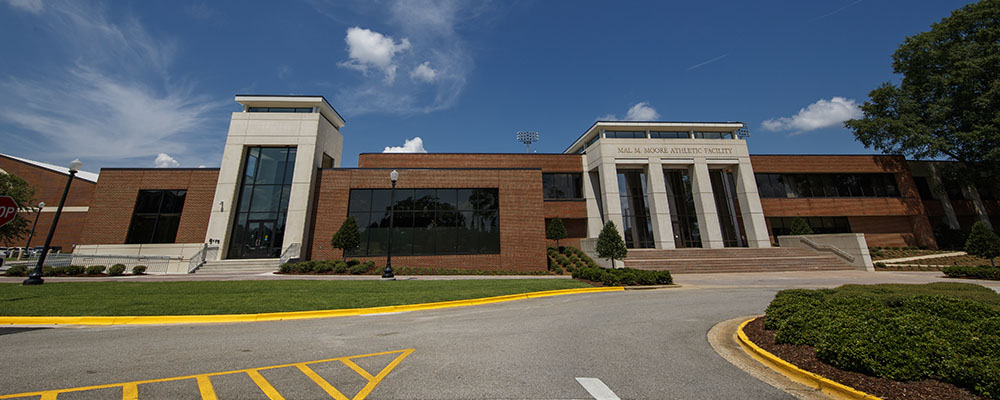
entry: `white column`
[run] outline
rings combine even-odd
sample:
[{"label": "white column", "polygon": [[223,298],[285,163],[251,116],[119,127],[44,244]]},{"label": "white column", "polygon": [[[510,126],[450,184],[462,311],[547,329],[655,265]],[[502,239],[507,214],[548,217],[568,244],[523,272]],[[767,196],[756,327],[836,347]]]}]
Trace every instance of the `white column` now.
[{"label": "white column", "polygon": [[968,186],[963,187],[963,192],[967,199],[971,200],[978,216],[980,221],[984,222],[989,229],[993,229],[988,213],[980,197],[976,188]]},{"label": "white column", "polygon": [[951,203],[946,191],[942,186],[943,185],[939,175],[933,163],[932,162],[929,166],[933,175],[929,177],[929,185],[933,195],[934,194],[940,200],[949,228],[954,229],[960,229],[960,225],[957,219],[957,216]]},{"label": "white column", "polygon": [[765,248],[770,247],[770,241],[755,179],[749,157],[740,160],[734,171],[737,196],[749,247],[758,248]]},{"label": "white column", "polygon": [[601,214],[601,209],[598,205],[598,196],[603,196],[600,192],[600,188],[594,188],[594,182],[591,178],[591,171],[587,171],[584,165],[584,173],[582,174],[583,190],[587,212],[587,238],[597,238],[603,226],[603,217]]},{"label": "white column", "polygon": [[599,172],[602,188],[602,200],[604,205],[605,221],[613,221],[618,229],[620,235],[624,236],[622,213],[617,178],[617,169],[613,158],[604,158],[599,167]]},{"label": "white column", "polygon": [[668,201],[663,172],[662,164],[658,156],[649,158],[647,177],[647,184],[649,211],[651,215],[652,228],[654,237],[655,248],[660,249],[675,249],[674,236],[669,211]]},{"label": "white column", "polygon": [[696,158],[692,167],[691,183],[696,212],[703,248],[725,248],[724,244],[718,216],[713,194],[708,166],[705,158]]}]

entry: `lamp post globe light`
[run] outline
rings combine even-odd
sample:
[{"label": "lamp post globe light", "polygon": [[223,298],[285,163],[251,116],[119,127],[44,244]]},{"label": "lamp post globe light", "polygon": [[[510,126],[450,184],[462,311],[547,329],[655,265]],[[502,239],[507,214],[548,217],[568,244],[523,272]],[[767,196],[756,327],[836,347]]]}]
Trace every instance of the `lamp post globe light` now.
[{"label": "lamp post globe light", "polygon": [[24,250],[19,252],[18,259],[22,258],[24,252],[30,248],[30,244],[34,234],[40,214],[42,210],[45,206],[45,202],[39,202],[38,206],[38,210],[36,213],[36,217],[33,224],[32,229],[27,240]]},{"label": "lamp post globe light", "polygon": [[386,265],[381,276],[383,280],[395,280],[394,274],[391,265],[392,238],[394,229],[394,189],[395,189],[399,174],[396,170],[392,170],[390,174],[391,187],[390,200],[390,223],[387,247],[387,258]]},{"label": "lamp post globe light", "polygon": [[43,284],[42,273],[42,268],[48,252],[50,248],[51,241],[66,200],[70,186],[75,175],[82,167],[82,163],[79,159],[75,159],[68,165],[69,173],[66,185],[59,204],[52,222],[41,253],[34,269],[22,283],[24,285],[39,285]]}]

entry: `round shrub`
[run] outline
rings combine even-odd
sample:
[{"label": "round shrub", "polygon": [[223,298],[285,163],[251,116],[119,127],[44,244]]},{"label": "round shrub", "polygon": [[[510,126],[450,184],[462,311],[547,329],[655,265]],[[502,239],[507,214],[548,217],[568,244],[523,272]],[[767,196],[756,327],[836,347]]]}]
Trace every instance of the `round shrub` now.
[{"label": "round shrub", "polygon": [[347,263],[348,267],[352,267],[361,263],[358,259],[350,259],[352,260],[348,260]]},{"label": "round shrub", "polygon": [[563,275],[564,272],[563,269],[557,266],[552,270],[557,274],[559,275]]},{"label": "round shrub", "polygon": [[147,267],[143,265],[138,265],[132,268],[132,274],[135,275],[144,275],[147,269]]},{"label": "round shrub", "polygon": [[86,268],[85,273],[88,275],[98,275],[103,273],[106,268],[105,266],[101,265],[91,265]]},{"label": "round shrub", "polygon": [[[369,264],[370,261],[365,263],[359,263],[352,265],[348,267],[350,273],[356,275],[367,273],[374,265],[373,261],[371,265]],[[351,261],[356,261],[355,259]],[[350,265],[350,263],[347,264]]]},{"label": "round shrub", "polygon": [[345,273],[348,271],[348,266],[346,262],[339,260],[338,260],[334,262],[333,267],[333,272],[340,274]]},{"label": "round shrub", "polygon": [[304,261],[295,264],[295,273],[308,273],[313,271],[314,263],[313,261]]},{"label": "round shrub", "polygon": [[112,276],[121,276],[124,272],[126,270],[126,266],[122,264],[115,264],[108,269],[108,274]]},{"label": "round shrub", "polygon": [[22,265],[16,265],[12,266],[5,271],[5,276],[26,276],[28,271],[26,266]]},{"label": "round shrub", "polygon": [[321,261],[315,263],[313,267],[313,271],[317,273],[325,273],[329,272],[333,270],[333,263],[329,261]]},{"label": "round shrub", "polygon": [[64,267],[63,272],[66,275],[71,276],[80,275],[85,272],[85,267],[78,265],[71,265]]},{"label": "round shrub", "polygon": [[279,273],[283,273],[283,274],[295,272],[296,268],[295,263],[289,262],[284,262],[279,268]]}]

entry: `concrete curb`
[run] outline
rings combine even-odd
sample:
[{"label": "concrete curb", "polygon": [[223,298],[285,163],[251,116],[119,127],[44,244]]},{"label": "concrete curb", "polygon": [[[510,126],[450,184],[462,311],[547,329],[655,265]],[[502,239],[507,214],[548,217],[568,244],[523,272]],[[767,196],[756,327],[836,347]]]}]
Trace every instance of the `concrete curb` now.
[{"label": "concrete curb", "polygon": [[246,322],[312,319],[391,313],[480,305],[518,300],[582,293],[622,291],[623,287],[596,287],[588,288],[552,290],[482,298],[391,306],[364,308],[325,310],[267,313],[251,314],[193,315],[133,316],[0,316],[0,325],[89,325],[100,326],[123,325],[143,325],[211,323]]},{"label": "concrete curb", "polygon": [[754,317],[741,323],[737,331],[739,342],[744,351],[758,361],[795,382],[817,389],[830,396],[837,399],[880,399],[880,398],[855,389],[831,380],[817,374],[801,369],[754,344],[745,334],[744,327],[758,317]]}]

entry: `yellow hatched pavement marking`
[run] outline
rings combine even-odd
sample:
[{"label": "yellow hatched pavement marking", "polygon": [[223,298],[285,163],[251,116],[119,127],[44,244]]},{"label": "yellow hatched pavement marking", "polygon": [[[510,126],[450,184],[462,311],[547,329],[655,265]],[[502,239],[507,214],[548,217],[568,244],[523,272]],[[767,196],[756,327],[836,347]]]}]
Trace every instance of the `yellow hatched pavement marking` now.
[{"label": "yellow hatched pavement marking", "polygon": [[280,395],[274,387],[256,370],[246,372],[250,377],[267,396],[271,400],[284,400],[284,397]]},{"label": "yellow hatched pavement marking", "polygon": [[199,389],[201,395],[203,400],[217,400],[217,398],[213,387],[208,375],[198,375],[196,379]]},{"label": "yellow hatched pavement marking", "polygon": [[[415,349],[406,349],[353,356],[333,358],[306,362],[285,364],[220,372],[109,384],[1,395],[0,400],[25,397],[40,396],[40,400],[56,400],[59,394],[109,388],[122,388],[124,400],[138,399],[138,384],[169,382],[192,379],[196,380],[202,398],[208,400],[216,400],[216,395],[209,377],[241,373],[246,373],[271,400],[284,399],[275,389],[258,371],[291,367],[296,367],[334,398],[338,399],[348,399],[342,393],[309,368],[308,365],[339,361],[349,367],[368,381],[361,391],[351,399],[356,400],[364,400],[380,382]],[[351,360],[361,358],[384,355],[398,354],[395,359],[377,374],[373,376]]]},{"label": "yellow hatched pavement marking", "polygon": [[123,400],[138,400],[138,384],[123,384]]}]

